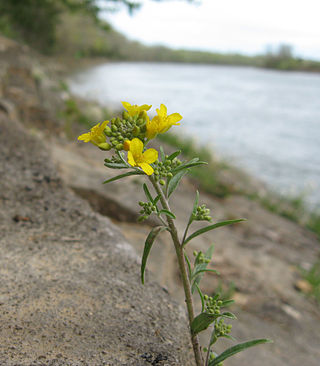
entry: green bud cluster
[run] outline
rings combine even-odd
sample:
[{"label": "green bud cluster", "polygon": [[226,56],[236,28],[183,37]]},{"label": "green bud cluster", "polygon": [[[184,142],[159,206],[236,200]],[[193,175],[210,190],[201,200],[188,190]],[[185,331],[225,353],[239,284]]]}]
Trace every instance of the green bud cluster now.
[{"label": "green bud cluster", "polygon": [[210,209],[207,208],[205,204],[202,205],[197,207],[197,209],[194,215],[193,214],[193,219],[197,221],[212,221],[212,219],[210,215]]},{"label": "green bud cluster", "polygon": [[140,201],[139,204],[142,208],[139,213],[142,215],[137,219],[139,220],[137,221],[141,221],[140,222],[145,220],[153,213],[157,211],[156,207],[153,203],[149,202],[144,202]]},{"label": "green bud cluster", "polygon": [[218,315],[220,314],[220,309],[223,303],[222,301],[208,296],[209,295],[204,295],[205,305],[205,312],[209,314]]},{"label": "green bud cluster", "polygon": [[180,160],[176,158],[172,160],[167,158],[169,157],[167,156],[166,156],[164,161],[160,162],[158,160],[153,164],[155,164],[154,173],[155,179],[161,183],[162,178],[172,178],[173,176],[172,170],[176,169],[180,164],[181,166],[181,162]]},{"label": "green bud cluster", "polygon": [[103,160],[107,163],[122,163],[122,161],[119,156],[115,155],[114,154],[111,158],[107,158]]},{"label": "green bud cluster", "polygon": [[197,256],[197,264],[208,263],[206,264],[210,263],[210,258],[208,258],[204,255],[202,251],[199,252],[199,253],[196,251],[194,251],[193,254],[196,258]]},{"label": "green bud cluster", "polygon": [[143,141],[145,137],[146,129],[146,118],[144,114],[140,114],[133,117],[124,111],[122,119],[118,117],[111,119],[110,124],[106,127],[104,131],[107,137],[109,137],[109,142],[112,147],[117,150],[124,150],[123,142],[127,140],[131,140],[136,137],[140,138]]},{"label": "green bud cluster", "polygon": [[222,337],[229,334],[231,332],[232,326],[232,325],[224,323],[224,319],[222,317],[220,320],[215,322],[215,335],[218,339],[218,337]]}]

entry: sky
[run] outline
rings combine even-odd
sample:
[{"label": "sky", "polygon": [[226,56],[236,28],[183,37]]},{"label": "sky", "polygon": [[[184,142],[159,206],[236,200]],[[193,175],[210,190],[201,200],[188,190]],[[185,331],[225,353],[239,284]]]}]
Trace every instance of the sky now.
[{"label": "sky", "polygon": [[293,46],[293,51],[295,56],[320,60],[320,0],[198,0],[194,3],[180,0],[170,0],[159,2],[148,0],[143,0],[143,6],[131,17],[124,8],[114,13],[105,13],[101,16],[109,21],[115,29],[126,35],[129,39],[139,41],[147,45],[164,45],[173,48],[179,48],[228,53],[229,52],[237,52],[250,55],[265,53],[267,48],[276,49],[279,44],[289,44]]}]

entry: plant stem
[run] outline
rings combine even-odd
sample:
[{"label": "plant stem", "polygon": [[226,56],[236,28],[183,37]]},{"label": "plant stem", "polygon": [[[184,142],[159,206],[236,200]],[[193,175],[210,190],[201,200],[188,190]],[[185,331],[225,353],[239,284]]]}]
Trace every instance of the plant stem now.
[{"label": "plant stem", "polygon": [[[182,247],[178,237],[177,229],[172,218],[167,216],[167,220],[171,235],[174,245],[177,257],[184,290],[185,294],[185,299],[188,313],[190,334],[194,352],[196,364],[198,366],[203,366],[203,358],[201,353],[200,348],[199,340],[197,335],[193,335],[191,331],[191,324],[194,319],[194,313],[192,296],[190,283],[189,278],[187,272],[186,264]],[[157,193],[160,195],[160,201],[164,209],[171,211],[167,200],[162,190],[159,185],[151,175],[149,179]]]}]

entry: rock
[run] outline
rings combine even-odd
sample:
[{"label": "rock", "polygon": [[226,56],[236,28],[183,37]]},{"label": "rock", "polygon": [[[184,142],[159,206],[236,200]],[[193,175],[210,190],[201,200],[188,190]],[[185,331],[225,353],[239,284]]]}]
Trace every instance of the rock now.
[{"label": "rock", "polygon": [[305,280],[301,279],[299,279],[294,285],[295,289],[297,289],[299,291],[304,293],[305,294],[309,294],[311,293],[313,289],[311,284]]},{"label": "rock", "polygon": [[[51,164],[49,155],[37,138],[27,134],[17,122],[0,116],[0,175],[0,192],[6,192],[6,199],[0,201],[0,274],[1,278],[0,347],[0,364],[47,365],[149,365],[145,355],[158,364],[177,365],[193,365],[184,309],[170,299],[167,293],[148,276],[148,283],[143,287],[139,281],[139,261],[132,247],[108,219],[92,212],[89,206],[65,187]],[[35,181],[33,177],[48,177]]]}]

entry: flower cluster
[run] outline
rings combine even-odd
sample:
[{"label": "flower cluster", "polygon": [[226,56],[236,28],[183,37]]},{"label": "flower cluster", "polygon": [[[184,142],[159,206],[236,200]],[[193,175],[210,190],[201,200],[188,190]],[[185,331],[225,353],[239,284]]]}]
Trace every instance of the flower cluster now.
[{"label": "flower cluster", "polygon": [[206,263],[206,264],[210,263],[210,258],[207,258],[203,252],[201,250],[199,253],[196,251],[194,251],[193,254],[196,258],[197,256],[196,260],[197,264],[201,264]]},{"label": "flower cluster", "polygon": [[204,296],[205,304],[205,312],[207,312],[209,314],[219,315],[220,313],[220,307],[222,306],[223,302],[224,301],[219,300],[215,297],[210,297],[207,295]]},{"label": "flower cluster", "polygon": [[146,220],[152,213],[156,212],[157,208],[153,203],[149,202],[145,202],[139,201],[139,206],[143,207],[142,208],[140,211],[140,215],[141,215],[138,220],[139,222]]},{"label": "flower cluster", "polygon": [[[152,175],[155,171],[153,166],[158,158],[158,152],[154,149],[146,149],[147,142],[154,138],[159,134],[167,131],[174,125],[178,125],[182,117],[179,113],[167,114],[167,107],[162,103],[160,109],[156,109],[157,115],[150,119],[147,113],[152,106],[145,104],[141,106],[131,104],[127,102],[122,102],[123,106],[126,110],[122,113],[122,118],[114,118],[110,121],[105,121],[96,125],[91,128],[90,132],[80,135],[77,139],[86,142],[90,142],[101,149],[107,151],[113,149],[118,152],[123,150],[128,151],[127,161],[130,166],[140,168],[146,175]],[[170,169],[164,169],[163,163],[158,163],[156,173],[158,178],[170,174]],[[173,162],[171,161],[165,162],[165,167],[171,165],[176,166],[177,161]]]},{"label": "flower cluster", "polygon": [[219,319],[219,320],[215,322],[215,328],[214,326],[215,332],[215,336],[216,338],[223,337],[227,335],[231,332],[232,326],[232,325],[224,323],[224,319],[222,318]]},{"label": "flower cluster", "polygon": [[207,221],[211,222],[212,220],[211,216],[210,215],[210,209],[207,208],[205,204],[202,205],[197,207],[196,211],[193,216],[193,219],[197,221]]},{"label": "flower cluster", "polygon": [[163,161],[158,161],[158,159],[155,163],[155,167],[154,172],[156,181],[160,180],[163,178],[170,178],[173,176],[172,171],[178,167],[180,164],[181,166],[181,162],[178,158],[174,158],[172,161],[168,156],[165,156],[165,160]]}]

